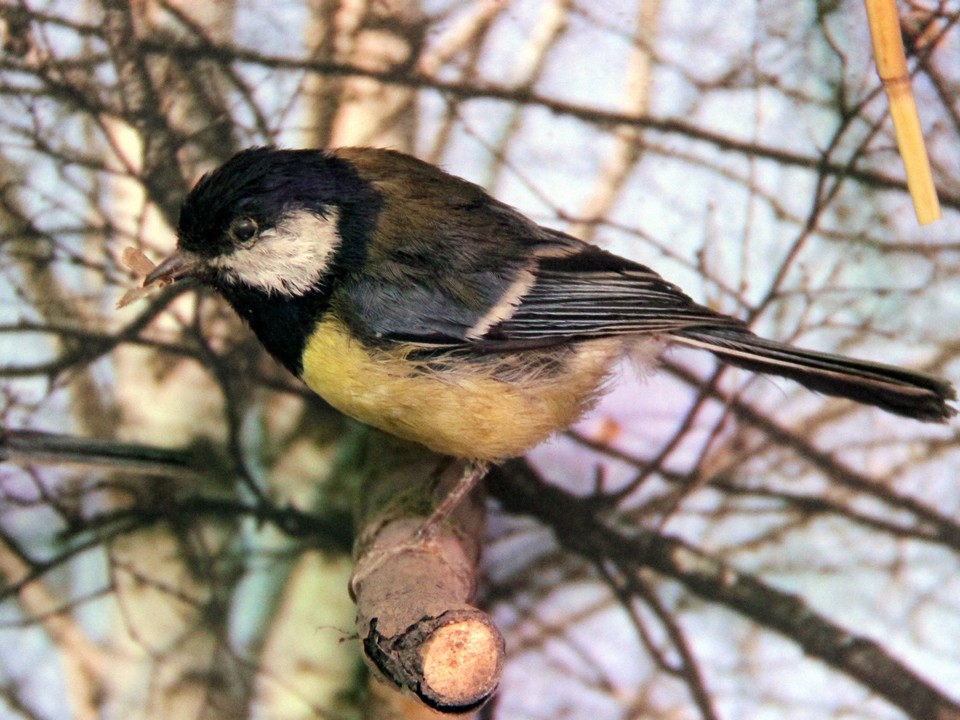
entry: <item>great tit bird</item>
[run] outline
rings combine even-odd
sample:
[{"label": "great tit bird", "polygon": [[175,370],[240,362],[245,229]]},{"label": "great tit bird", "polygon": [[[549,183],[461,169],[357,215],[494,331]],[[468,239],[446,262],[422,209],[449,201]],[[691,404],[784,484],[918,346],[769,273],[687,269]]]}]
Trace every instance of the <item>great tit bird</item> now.
[{"label": "great tit bird", "polygon": [[216,290],[232,305],[274,357],[334,407],[360,421],[445,454],[482,462],[517,456],[578,419],[604,391],[612,366],[625,354],[652,366],[663,347],[672,344],[705,349],[732,365],[792,379],[813,390],[850,399],[918,420],[944,422],[956,412],[946,401],[956,398],[951,383],[930,375],[882,364],[791,347],[756,336],[742,321],[701,306],[648,267],[537,224],[476,186],[409,155],[380,148],[296,149],[256,148],[244,150],[200,180],[184,201],[178,225],[178,250],[146,276],[144,285],[192,277]]}]

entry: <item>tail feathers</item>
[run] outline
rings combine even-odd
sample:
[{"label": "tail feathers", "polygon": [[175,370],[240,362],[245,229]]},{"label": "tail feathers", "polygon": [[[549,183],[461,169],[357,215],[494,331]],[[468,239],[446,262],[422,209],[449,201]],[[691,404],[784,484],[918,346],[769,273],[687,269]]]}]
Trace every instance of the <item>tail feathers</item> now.
[{"label": "tail feathers", "polygon": [[679,344],[708,350],[726,362],[752,371],[785,377],[796,381],[814,391],[850,399],[878,407],[895,414],[930,422],[945,422],[958,411],[946,403],[957,398],[952,385],[945,380],[926,374],[888,365],[796,348],[763,339],[747,331],[727,328],[692,328],[671,333],[671,339]]}]

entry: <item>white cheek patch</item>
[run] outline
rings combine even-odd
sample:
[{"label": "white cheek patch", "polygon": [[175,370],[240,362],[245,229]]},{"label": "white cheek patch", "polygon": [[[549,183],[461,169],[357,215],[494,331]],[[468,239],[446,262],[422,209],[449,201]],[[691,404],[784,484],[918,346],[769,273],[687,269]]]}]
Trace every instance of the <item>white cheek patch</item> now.
[{"label": "white cheek patch", "polygon": [[341,241],[337,228],[338,213],[331,208],[324,217],[307,210],[298,210],[287,215],[273,228],[263,231],[250,247],[240,247],[231,254],[218,257],[210,261],[210,265],[218,269],[227,281],[244,284],[274,294],[290,296],[301,295],[314,288],[324,275]]}]

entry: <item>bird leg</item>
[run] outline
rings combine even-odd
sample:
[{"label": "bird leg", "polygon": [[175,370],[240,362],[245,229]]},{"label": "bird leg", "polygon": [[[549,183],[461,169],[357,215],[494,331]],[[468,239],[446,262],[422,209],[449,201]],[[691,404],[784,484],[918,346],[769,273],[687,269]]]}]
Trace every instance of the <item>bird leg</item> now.
[{"label": "bird leg", "polygon": [[430,540],[457,507],[485,476],[489,469],[489,463],[484,461],[471,461],[467,462],[459,479],[416,532],[415,541],[420,542]]}]

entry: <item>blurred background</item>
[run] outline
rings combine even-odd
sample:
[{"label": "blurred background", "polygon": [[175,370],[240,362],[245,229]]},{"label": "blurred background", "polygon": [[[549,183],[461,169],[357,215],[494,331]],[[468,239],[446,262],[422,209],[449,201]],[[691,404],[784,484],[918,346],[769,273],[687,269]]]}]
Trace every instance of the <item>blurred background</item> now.
[{"label": "blurred background", "polygon": [[[904,37],[944,219],[921,229],[913,215],[860,0],[697,2],[693,0],[295,0],[200,2],[177,0],[4,0],[0,6],[0,511],[0,716],[14,718],[356,718],[381,716],[353,639],[353,606],[347,594],[352,480],[365,429],[344,419],[277,366],[219,298],[177,287],[117,311],[114,304],[135,281],[119,260],[128,245],[158,260],[173,249],[179,202],[198,177],[244,146],[382,145],[411,152],[481,185],[535,219],[652,266],[699,301],[747,320],[761,335],[960,378],[960,3],[954,0],[901,1]],[[930,426],[806,392],[791,383],[718,367],[709,356],[676,350],[656,377],[639,377],[625,363],[610,394],[577,426],[504,470],[490,504],[481,604],[494,614],[507,640],[508,660],[501,689],[482,718],[844,718],[960,717],[960,449],[957,425]]]}]

